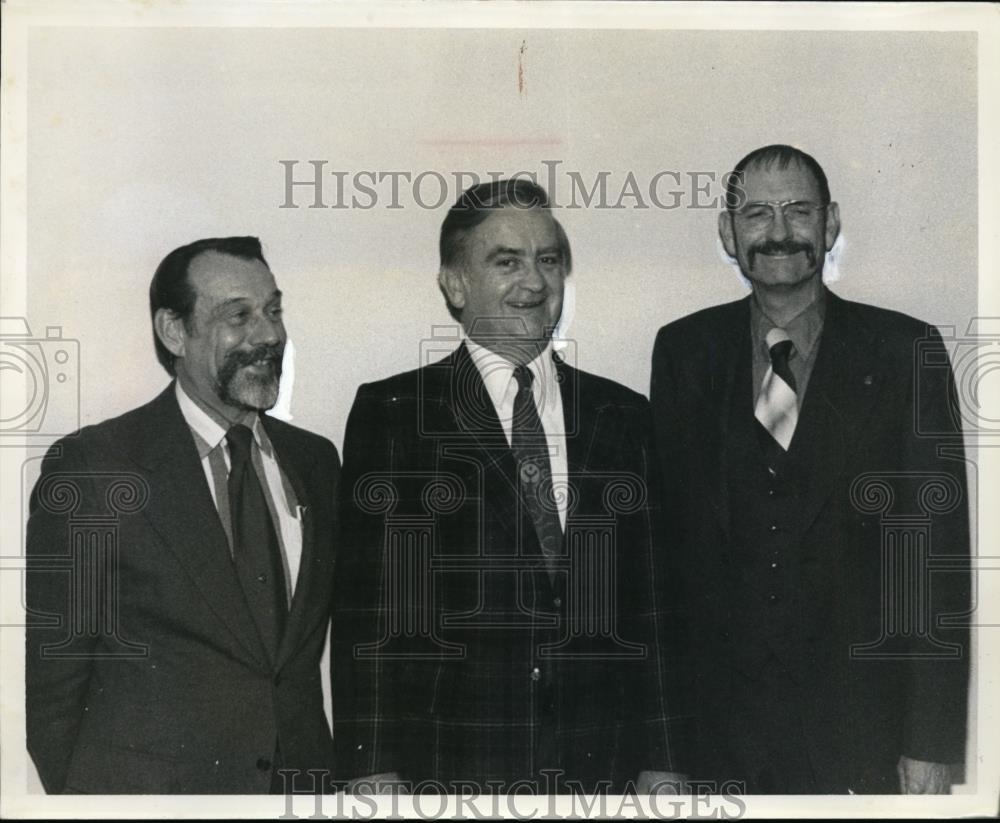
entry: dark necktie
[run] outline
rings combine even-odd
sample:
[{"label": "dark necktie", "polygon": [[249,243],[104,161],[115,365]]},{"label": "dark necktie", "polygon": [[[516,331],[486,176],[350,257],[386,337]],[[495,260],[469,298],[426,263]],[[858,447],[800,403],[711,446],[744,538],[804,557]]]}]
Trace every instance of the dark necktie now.
[{"label": "dark necktie", "polygon": [[519,387],[514,401],[511,437],[511,446],[516,462],[522,499],[531,517],[541,550],[545,559],[550,579],[554,579],[555,559],[559,556],[562,539],[562,529],[554,496],[547,440],[532,393],[533,374],[525,365],[515,367],[513,375]]},{"label": "dark necktie", "polygon": [[798,412],[796,390],[796,382],[789,366],[789,359],[793,352],[794,345],[784,330],[779,328],[773,328],[767,334],[765,341],[769,348],[771,364],[765,375],[756,400],[754,413],[756,418],[773,439],[785,452],[789,448],[796,426]]},{"label": "dark necktie", "polygon": [[228,481],[228,489],[232,519],[233,557],[239,578],[265,646],[273,661],[276,657],[287,616],[286,585],[280,546],[260,481],[251,460],[252,431],[244,425],[234,425],[226,434],[230,452],[231,466]]}]

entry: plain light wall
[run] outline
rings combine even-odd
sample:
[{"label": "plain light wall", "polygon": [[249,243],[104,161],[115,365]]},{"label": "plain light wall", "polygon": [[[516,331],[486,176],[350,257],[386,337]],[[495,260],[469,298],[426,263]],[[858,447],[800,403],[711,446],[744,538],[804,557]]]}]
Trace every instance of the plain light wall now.
[{"label": "plain light wall", "polygon": [[[747,151],[770,142],[789,142],[811,152],[825,168],[842,215],[845,244],[838,293],[963,329],[976,308],[976,35],[961,33],[468,30],[50,28],[30,32],[28,84],[28,307],[34,326],[57,325],[81,343],[82,422],[95,422],[149,400],[168,381],[153,355],[146,299],[149,280],[159,260],[175,246],[209,235],[257,234],[285,294],[287,327],[297,347],[294,422],[330,437],[340,447],[347,414],[358,384],[420,365],[420,344],[434,324],[451,323],[436,285],[438,229],[455,195],[454,172],[547,173],[542,161],[557,163],[557,198],[569,201],[571,171],[590,185],[605,170],[612,202],[631,171],[643,190],[658,171],[724,173]],[[575,313],[571,329],[582,367],[646,392],[652,341],[659,325],[702,307],[740,297],[744,288],[718,256],[715,208],[694,208],[690,190],[676,209],[561,209],[574,252]],[[309,178],[313,159],[350,178],[359,170],[442,173],[453,189],[440,209],[420,208],[403,182],[398,209],[389,209],[389,181],[377,186],[382,198],[374,209],[310,209],[310,191],[295,189],[296,209],[285,209],[285,170],[279,160],[297,160],[295,179]],[[335,201],[334,177],[326,175],[324,199]],[[427,179],[424,200],[436,200],[437,186]]]}]

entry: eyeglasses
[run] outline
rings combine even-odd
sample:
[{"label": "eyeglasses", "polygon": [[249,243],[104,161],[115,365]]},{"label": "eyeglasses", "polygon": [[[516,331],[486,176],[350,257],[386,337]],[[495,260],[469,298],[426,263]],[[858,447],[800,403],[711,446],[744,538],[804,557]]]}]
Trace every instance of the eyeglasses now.
[{"label": "eyeglasses", "polygon": [[776,210],[780,209],[785,222],[794,227],[807,227],[811,225],[818,214],[825,210],[827,206],[807,201],[794,200],[781,202],[771,201],[749,202],[735,213],[737,218],[745,225],[751,228],[768,228],[776,218]]}]

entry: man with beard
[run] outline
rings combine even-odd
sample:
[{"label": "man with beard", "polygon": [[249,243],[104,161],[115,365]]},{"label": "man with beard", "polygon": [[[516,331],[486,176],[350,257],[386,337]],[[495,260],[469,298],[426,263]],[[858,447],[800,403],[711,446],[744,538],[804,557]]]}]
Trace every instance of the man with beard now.
[{"label": "man with beard", "polygon": [[334,736],[338,777],[359,779],[355,787],[403,780],[417,791],[546,793],[648,790],[677,770],[680,725],[665,694],[667,627],[656,620],[653,573],[662,557],[646,399],[623,386],[569,366],[551,344],[571,268],[570,245],[541,188],[524,178],[479,184],[462,193],[441,227],[439,285],[466,335],[440,360],[436,341],[423,367],[360,387],[347,424],[340,500],[341,528],[333,627]]},{"label": "man with beard", "polygon": [[[48,454],[32,497],[27,533],[29,623],[26,649],[27,745],[47,793],[263,793],[283,790],[298,772],[329,769],[332,743],[324,713],[319,663],[327,635],[332,567],[333,493],[340,458],[328,440],[261,414],[276,403],[285,341],[280,294],[256,237],[201,240],[172,251],[159,265],[149,289],[156,355],[174,381],[149,404],[60,440]],[[304,773],[294,781],[297,789],[321,789]],[[96,533],[110,521],[113,534]]]},{"label": "man with beard", "polygon": [[[926,551],[937,557],[937,569],[969,551],[965,467],[948,355],[935,328],[896,312],[841,299],[824,286],[821,272],[840,229],[839,206],[831,200],[825,173],[812,157],[790,146],[774,145],[755,150],[738,163],[728,183],[726,210],[718,216],[721,241],[753,288],[748,298],[689,315],[660,329],[653,357],[651,394],[656,442],[666,479],[664,497],[682,552],[697,722],[695,777],[744,781],[750,793],[945,793],[950,787],[950,765],[964,759],[968,657],[967,617],[969,580],[960,560],[928,575]],[[922,531],[913,544],[895,544],[880,527],[883,513]]]}]

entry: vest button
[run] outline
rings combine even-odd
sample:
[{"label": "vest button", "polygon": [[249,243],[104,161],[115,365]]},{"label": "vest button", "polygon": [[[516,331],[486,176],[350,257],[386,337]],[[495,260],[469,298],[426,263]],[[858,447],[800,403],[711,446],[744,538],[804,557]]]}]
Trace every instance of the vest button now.
[{"label": "vest button", "polygon": [[768,595],[768,601],[773,605],[778,603],[780,599],[777,594],[771,593],[773,594]]},{"label": "vest button", "polygon": [[538,667],[534,667],[531,671],[530,675],[530,679],[535,682],[539,681],[541,678],[541,672]]},{"label": "vest button", "polygon": [[772,524],[769,528],[769,529],[772,533],[776,533],[779,529],[778,525],[774,524]]},{"label": "vest button", "polygon": [[553,600],[553,606],[558,609],[562,607],[562,601],[560,597],[555,597]]}]

